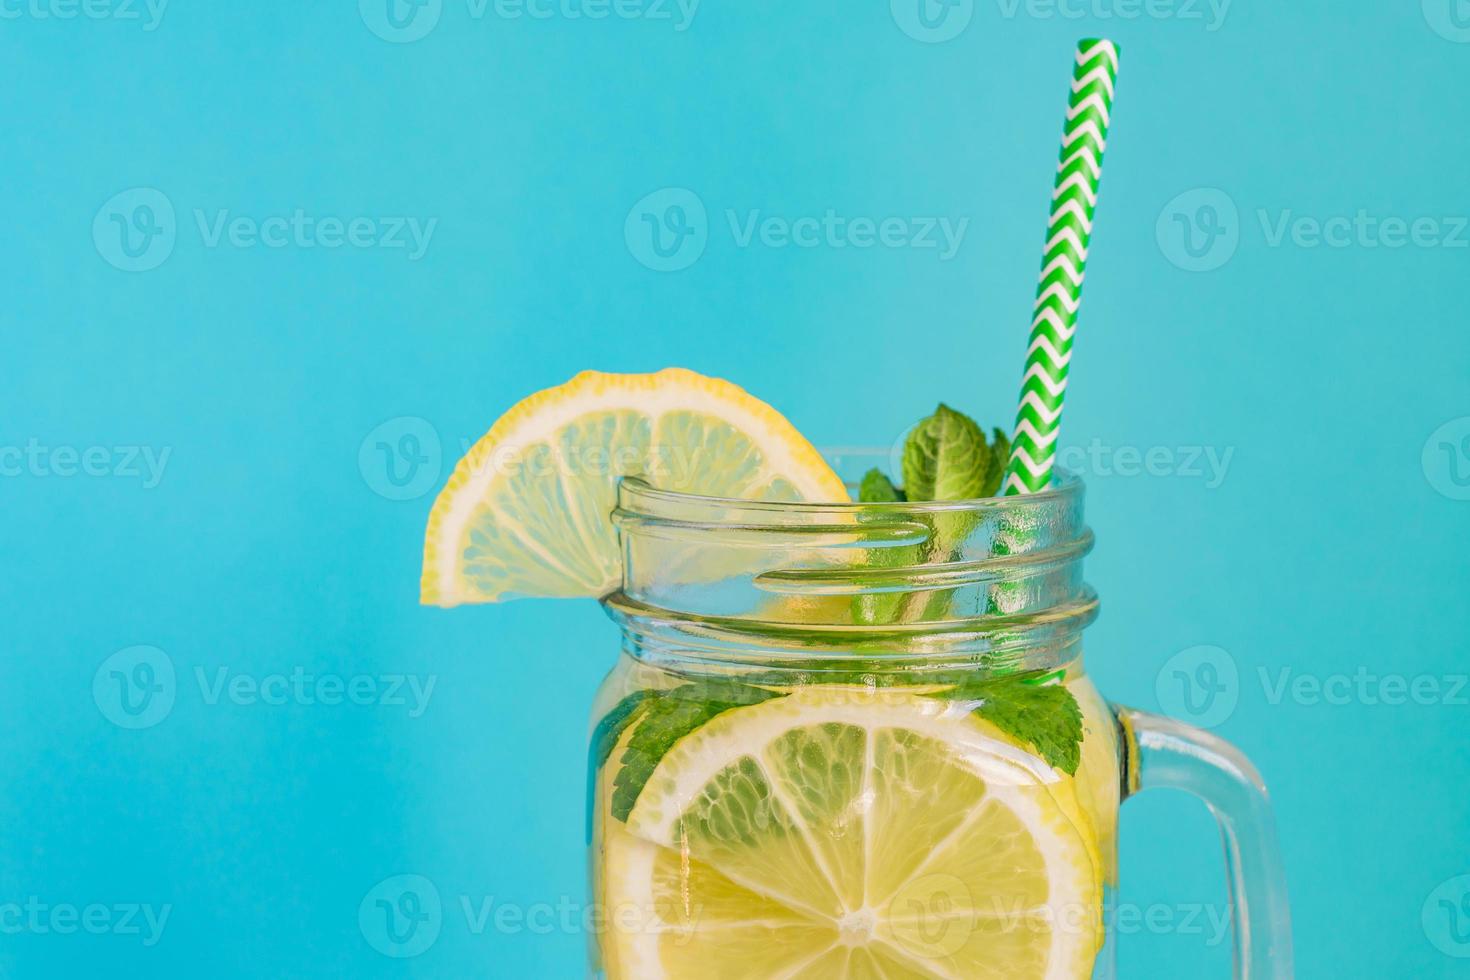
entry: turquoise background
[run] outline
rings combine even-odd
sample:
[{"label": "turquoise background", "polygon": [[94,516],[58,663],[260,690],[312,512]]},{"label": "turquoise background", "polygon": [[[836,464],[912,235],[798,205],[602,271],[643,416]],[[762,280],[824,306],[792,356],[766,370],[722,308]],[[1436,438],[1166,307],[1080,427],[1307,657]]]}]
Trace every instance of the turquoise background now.
[{"label": "turquoise background", "polygon": [[[1289,871],[1301,977],[1470,976],[1470,690],[1455,689],[1467,666],[1470,464],[1466,93],[1470,8],[1461,0],[1261,3],[958,0],[919,19],[916,2],[705,0],[687,21],[672,2],[620,0],[616,7],[441,0],[305,3],[170,3],[156,19],[139,0],[8,0],[0,9],[0,216],[0,469],[1,634],[0,977],[573,977],[582,971],[582,894],[583,743],[590,696],[616,651],[615,631],[591,601],[425,611],[415,604],[424,515],[454,460],[512,401],[584,368],[638,372],[676,364],[734,379],[777,406],[822,447],[886,447],[940,397],[990,423],[1012,418],[1074,40],[1101,33],[1121,42],[1123,66],[1063,440],[1088,476],[1098,546],[1088,570],[1106,605],[1090,636],[1090,664],[1111,698],[1209,724],[1251,754],[1273,787]],[[1123,976],[1227,976],[1230,952],[1199,915],[1224,901],[1218,839],[1203,806],[1162,793],[1124,811]],[[727,218],[821,216],[969,220],[958,248],[742,245]],[[373,911],[410,874],[419,888],[421,931],[395,944]],[[266,226],[275,248],[217,224],[301,211],[313,232]],[[410,215],[432,231],[417,257],[390,228]],[[641,215],[689,231],[660,256]],[[1396,703],[1385,676],[1420,684],[1421,702]],[[308,697],[271,678],[334,677]],[[421,707],[390,675],[434,683]],[[170,910],[158,935],[127,904]],[[1230,457],[1213,475],[1190,446]],[[1128,461],[1156,449],[1151,475]]]}]

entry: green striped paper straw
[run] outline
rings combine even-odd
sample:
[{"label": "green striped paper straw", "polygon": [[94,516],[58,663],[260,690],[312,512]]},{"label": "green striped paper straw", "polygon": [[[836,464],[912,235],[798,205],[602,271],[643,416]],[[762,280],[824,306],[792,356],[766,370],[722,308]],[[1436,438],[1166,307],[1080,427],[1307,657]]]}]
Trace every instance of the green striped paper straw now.
[{"label": "green striped paper straw", "polygon": [[1002,495],[1028,494],[1045,488],[1051,479],[1073,341],[1118,68],[1118,46],[1106,39],[1086,39],[1079,43],[1038,291],[1010,458]]}]

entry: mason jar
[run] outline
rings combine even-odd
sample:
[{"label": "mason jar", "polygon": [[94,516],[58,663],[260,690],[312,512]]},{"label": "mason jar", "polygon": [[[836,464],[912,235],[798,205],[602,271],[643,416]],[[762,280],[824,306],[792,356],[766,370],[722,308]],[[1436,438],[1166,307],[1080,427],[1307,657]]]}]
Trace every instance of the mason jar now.
[{"label": "mason jar", "polygon": [[1261,779],[1240,752],[1208,733],[1105,701],[1085,671],[1082,637],[1100,607],[1081,570],[1094,539],[1083,520],[1084,484],[1063,472],[1045,493],[953,503],[824,504],[741,501],[683,495],[624,480],[615,513],[624,559],[624,586],[603,601],[622,632],[622,652],[596,697],[591,728],[588,831],[592,897],[599,914],[588,975],[615,980],[761,978],[1111,978],[1115,976],[1112,898],[1118,882],[1117,829],[1120,802],[1155,786],[1185,789],[1206,801],[1222,828],[1238,978],[1292,977],[1289,917],[1271,810]]}]

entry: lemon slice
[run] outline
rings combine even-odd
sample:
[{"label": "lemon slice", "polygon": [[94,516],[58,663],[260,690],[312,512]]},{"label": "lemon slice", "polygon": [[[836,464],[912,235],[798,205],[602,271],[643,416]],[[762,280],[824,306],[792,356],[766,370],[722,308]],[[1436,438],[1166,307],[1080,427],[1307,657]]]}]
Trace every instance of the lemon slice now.
[{"label": "lemon slice", "polygon": [[1117,725],[1113,713],[1096,689],[1090,683],[1071,686],[1081,710],[1085,735],[1076,779],[1080,804],[1094,830],[1105,871],[1105,882],[1114,885],[1118,884],[1117,847],[1117,826],[1121,795]]},{"label": "lemon slice", "polygon": [[651,374],[581,373],[566,384],[531,395],[503,415],[460,461],[432,507],[426,532],[421,601],[440,605],[495,601],[514,596],[565,597],[602,596],[620,584],[621,570],[615,530],[610,520],[619,477],[639,474],[655,487],[711,496],[788,501],[840,501],[848,499],[844,485],[809,442],[779,413],[733,384],[678,368]]},{"label": "lemon slice", "polygon": [[677,743],[658,764],[624,827],[605,828],[605,894],[613,924],[605,937],[611,980],[719,980],[723,978],[909,978],[1081,980],[1090,976],[1101,939],[1102,865],[1071,780],[990,725],[942,701],[902,693],[827,685],[804,688],[790,696],[726,712]]}]

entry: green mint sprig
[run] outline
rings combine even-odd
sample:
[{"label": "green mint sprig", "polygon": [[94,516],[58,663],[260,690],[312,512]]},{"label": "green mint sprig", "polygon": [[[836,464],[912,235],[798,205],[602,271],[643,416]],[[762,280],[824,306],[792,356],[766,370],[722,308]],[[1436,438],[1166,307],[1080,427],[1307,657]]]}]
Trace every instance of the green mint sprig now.
[{"label": "green mint sprig", "polygon": [[988,441],[982,428],[968,416],[941,403],[934,413],[919,422],[906,438],[901,460],[903,484],[901,489],[878,468],[871,469],[862,480],[859,496],[861,502],[966,500],[992,496],[999,492],[1010,453],[1010,442],[1002,428],[994,428]]},{"label": "green mint sprig", "polygon": [[971,418],[941,403],[933,414],[922,420],[909,434],[902,455],[902,472],[905,492],[911,500],[966,500],[984,496],[992,460],[983,430]]},{"label": "green mint sprig", "polygon": [[[865,475],[858,494],[861,502],[968,500],[996,495],[1000,489],[1010,454],[1010,442],[1000,428],[993,429],[990,439],[973,419],[941,403],[934,413],[919,422],[906,438],[901,461],[904,486],[900,489],[877,467]],[[957,560],[959,548],[977,523],[976,515],[965,512],[939,512],[920,517],[930,526],[929,540],[923,546],[874,549],[870,557],[875,567],[895,568],[918,564],[934,564]],[[942,614],[950,596],[939,592],[928,596],[918,594],[888,593],[856,596],[853,605],[853,619],[863,625],[889,625],[902,620]]]}]

